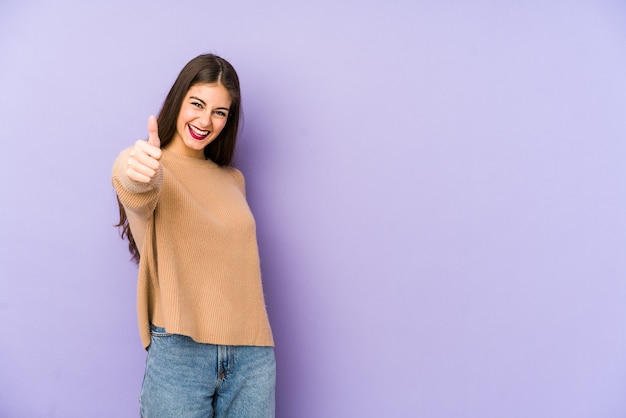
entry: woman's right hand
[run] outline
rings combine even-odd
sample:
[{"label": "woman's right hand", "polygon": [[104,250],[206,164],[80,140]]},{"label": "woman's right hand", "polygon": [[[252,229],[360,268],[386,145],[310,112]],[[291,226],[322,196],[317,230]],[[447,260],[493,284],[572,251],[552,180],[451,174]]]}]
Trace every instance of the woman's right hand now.
[{"label": "woman's right hand", "polygon": [[142,140],[138,140],[131,149],[127,163],[127,173],[128,178],[134,181],[144,183],[149,183],[154,177],[159,169],[162,152],[160,148],[160,140],[158,134],[158,127],[156,117],[150,116],[148,120],[148,130],[149,136],[147,141]]}]

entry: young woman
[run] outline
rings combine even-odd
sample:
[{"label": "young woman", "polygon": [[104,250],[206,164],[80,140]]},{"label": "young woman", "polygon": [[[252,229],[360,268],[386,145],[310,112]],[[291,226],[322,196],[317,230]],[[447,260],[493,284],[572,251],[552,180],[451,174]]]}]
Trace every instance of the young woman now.
[{"label": "young woman", "polygon": [[138,315],[141,339],[148,352],[145,375],[140,397],[141,416],[145,418],[158,417],[274,417],[275,366],[273,340],[264,302],[254,219],[246,201],[243,174],[231,166],[237,136],[240,113],[240,90],[238,77],[233,67],[224,59],[209,54],[196,57],[183,68],[168,94],[157,119],[151,116],[148,121],[148,141],[140,140],[120,154],[114,163],[112,180],[119,201],[122,236],[128,238],[131,255],[138,263]]}]

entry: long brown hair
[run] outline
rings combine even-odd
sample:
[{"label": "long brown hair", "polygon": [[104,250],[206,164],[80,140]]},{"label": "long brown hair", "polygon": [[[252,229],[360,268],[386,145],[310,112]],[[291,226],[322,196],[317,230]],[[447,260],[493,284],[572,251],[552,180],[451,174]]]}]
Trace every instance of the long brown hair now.
[{"label": "long brown hair", "polygon": [[[157,118],[159,136],[162,147],[166,146],[174,137],[176,130],[176,123],[184,97],[192,86],[199,83],[216,83],[224,86],[230,95],[231,101],[227,122],[220,134],[208,145],[204,149],[205,158],[209,159],[221,166],[231,165],[233,159],[239,126],[241,110],[241,99],[239,79],[235,70],[229,62],[218,56],[211,54],[204,54],[193,59],[185,65],[168,93]],[[123,206],[118,198],[119,213],[120,219],[116,227],[120,228],[120,234],[123,239],[127,238],[129,242],[129,250],[134,261],[139,262],[140,254],[129,226],[128,220]]]}]

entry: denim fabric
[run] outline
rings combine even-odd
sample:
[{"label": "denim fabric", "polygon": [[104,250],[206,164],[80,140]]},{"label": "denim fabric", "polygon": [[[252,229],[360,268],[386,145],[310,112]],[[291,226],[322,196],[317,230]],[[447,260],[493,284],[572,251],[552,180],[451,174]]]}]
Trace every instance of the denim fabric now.
[{"label": "denim fabric", "polygon": [[273,418],[275,414],[275,362],[273,347],[227,346],[197,343],[189,337],[166,333],[165,329],[152,326],[151,344],[148,350],[145,375],[140,397],[141,418],[209,418]]}]

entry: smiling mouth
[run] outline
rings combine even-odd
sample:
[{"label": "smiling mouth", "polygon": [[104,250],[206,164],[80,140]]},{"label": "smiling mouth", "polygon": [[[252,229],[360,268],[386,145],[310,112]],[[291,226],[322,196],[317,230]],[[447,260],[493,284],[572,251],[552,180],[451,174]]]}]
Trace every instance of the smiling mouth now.
[{"label": "smiling mouth", "polygon": [[206,138],[210,133],[210,131],[206,130],[201,130],[196,127],[192,125],[188,124],[189,132],[192,137],[197,140],[202,140]]}]

